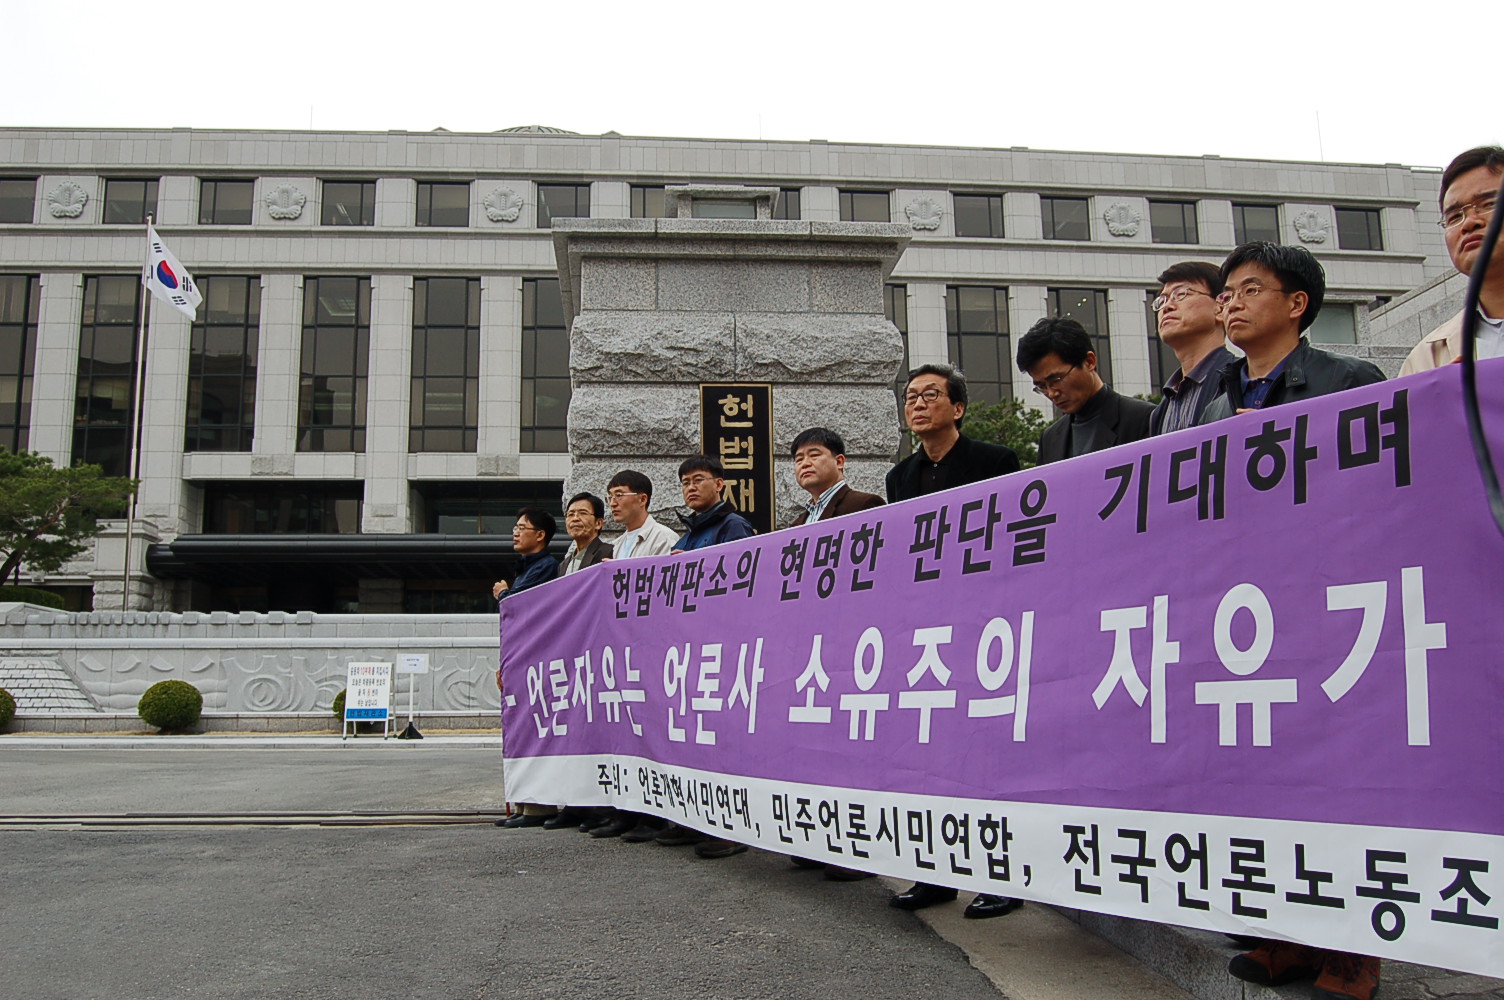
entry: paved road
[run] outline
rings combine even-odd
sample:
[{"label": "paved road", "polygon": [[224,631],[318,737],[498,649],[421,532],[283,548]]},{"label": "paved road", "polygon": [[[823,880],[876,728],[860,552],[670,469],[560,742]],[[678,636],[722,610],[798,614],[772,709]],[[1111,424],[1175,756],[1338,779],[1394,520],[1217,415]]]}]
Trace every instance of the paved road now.
[{"label": "paved road", "polygon": [[[961,953],[918,920],[884,905],[888,891],[875,880],[837,885],[759,850],[723,861],[699,861],[686,849],[596,841],[572,831],[498,830],[487,823],[455,827],[0,830],[0,995],[27,998],[285,997],[290,998],[708,997],[791,998],[940,996],[995,999],[1000,993]],[[380,751],[133,751],[0,749],[0,813],[489,808],[501,803],[500,769],[494,748],[388,747]]]}]

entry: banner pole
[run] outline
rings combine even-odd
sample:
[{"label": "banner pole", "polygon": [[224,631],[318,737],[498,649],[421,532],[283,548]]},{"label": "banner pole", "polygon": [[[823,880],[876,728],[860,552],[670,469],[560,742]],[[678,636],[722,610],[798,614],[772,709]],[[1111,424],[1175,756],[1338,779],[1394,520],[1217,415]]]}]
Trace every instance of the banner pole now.
[{"label": "banner pole", "polygon": [[141,429],[144,406],[144,376],[146,361],[146,323],[149,294],[147,287],[147,270],[150,266],[151,252],[150,236],[154,219],[152,214],[148,213],[146,219],[148,255],[143,265],[140,295],[141,299],[136,340],[136,365],[132,396],[132,425],[130,430],[129,477],[133,481],[127,515],[127,524],[122,571],[122,612],[129,610],[131,579],[131,554],[139,488],[135,483],[139,478]]}]

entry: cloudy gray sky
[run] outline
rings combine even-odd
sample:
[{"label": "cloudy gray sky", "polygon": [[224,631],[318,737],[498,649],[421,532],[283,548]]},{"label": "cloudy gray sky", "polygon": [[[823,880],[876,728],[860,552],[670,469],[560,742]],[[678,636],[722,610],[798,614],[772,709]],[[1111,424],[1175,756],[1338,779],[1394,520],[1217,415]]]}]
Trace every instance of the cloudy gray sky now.
[{"label": "cloudy gray sky", "polygon": [[488,131],[523,124],[547,124],[586,133],[984,146],[1439,165],[1467,146],[1504,139],[1504,114],[1473,97],[1477,49],[1500,22],[1496,0],[1439,4],[1435,21],[1419,21],[1412,5],[1302,3],[1136,5],[1101,2],[966,3],[942,0],[913,3],[622,4],[582,0],[569,4],[326,2],[244,4],[213,0],[182,8],[81,0],[46,5],[0,0],[11,44],[0,72],[2,126],[288,129]]}]

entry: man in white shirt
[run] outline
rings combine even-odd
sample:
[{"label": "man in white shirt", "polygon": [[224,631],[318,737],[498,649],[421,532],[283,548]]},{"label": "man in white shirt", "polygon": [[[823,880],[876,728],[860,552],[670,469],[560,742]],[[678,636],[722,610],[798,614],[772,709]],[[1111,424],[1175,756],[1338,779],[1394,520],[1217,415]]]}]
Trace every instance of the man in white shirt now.
[{"label": "man in white shirt", "polygon": [[[1491,217],[1504,167],[1504,146],[1480,146],[1460,153],[1444,171],[1441,186],[1441,224],[1449,255],[1458,272],[1471,277]],[[1476,328],[1475,357],[1480,360],[1504,356],[1504,253],[1495,248],[1481,291]],[[1461,359],[1463,352],[1461,311],[1427,336],[1410,353],[1400,371],[1401,376],[1432,369]]]}]

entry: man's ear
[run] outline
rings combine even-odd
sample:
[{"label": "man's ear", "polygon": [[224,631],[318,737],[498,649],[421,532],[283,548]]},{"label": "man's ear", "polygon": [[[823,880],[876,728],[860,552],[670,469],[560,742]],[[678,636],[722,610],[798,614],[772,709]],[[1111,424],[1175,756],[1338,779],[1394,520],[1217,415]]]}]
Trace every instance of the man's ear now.
[{"label": "man's ear", "polygon": [[1303,291],[1297,291],[1290,294],[1291,302],[1291,310],[1290,315],[1292,319],[1299,320],[1304,314],[1309,305],[1310,300],[1308,294]]}]

